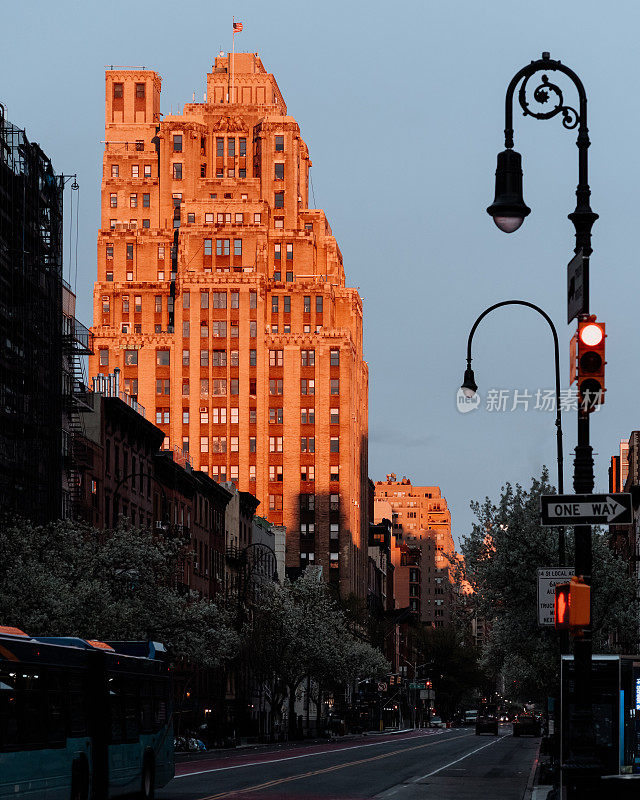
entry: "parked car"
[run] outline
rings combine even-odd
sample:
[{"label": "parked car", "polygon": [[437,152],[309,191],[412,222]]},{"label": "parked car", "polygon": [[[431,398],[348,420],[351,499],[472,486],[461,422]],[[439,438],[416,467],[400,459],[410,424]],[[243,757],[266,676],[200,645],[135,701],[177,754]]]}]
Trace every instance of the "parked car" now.
[{"label": "parked car", "polygon": [[446,724],[443,722],[440,716],[431,716],[429,722],[429,727],[445,727]]},{"label": "parked car", "polygon": [[541,736],[541,724],[539,719],[532,714],[526,713],[521,713],[513,721],[513,737],[524,735]]},{"label": "parked car", "polygon": [[490,733],[497,736],[498,734],[498,718],[493,714],[482,714],[477,717],[475,727],[476,736],[483,733]]}]

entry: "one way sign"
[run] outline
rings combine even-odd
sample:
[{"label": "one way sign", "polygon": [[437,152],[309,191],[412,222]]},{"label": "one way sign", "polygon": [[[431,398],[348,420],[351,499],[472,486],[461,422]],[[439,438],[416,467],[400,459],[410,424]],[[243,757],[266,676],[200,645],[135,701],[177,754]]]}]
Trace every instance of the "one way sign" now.
[{"label": "one way sign", "polygon": [[541,496],[541,521],[543,526],[555,526],[579,524],[627,524],[633,521],[632,512],[631,493],[611,493],[609,494],[577,495],[551,495]]}]

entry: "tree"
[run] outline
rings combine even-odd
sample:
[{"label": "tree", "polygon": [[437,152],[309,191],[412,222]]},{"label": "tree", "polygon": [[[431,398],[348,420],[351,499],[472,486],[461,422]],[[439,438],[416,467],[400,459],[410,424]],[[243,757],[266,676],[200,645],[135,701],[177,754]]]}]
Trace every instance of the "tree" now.
[{"label": "tree", "polygon": [[150,639],[163,642],[173,659],[184,659],[198,666],[216,667],[236,653],[238,639],[226,610],[217,603],[180,592],[174,586],[180,560],[188,556],[184,542],[123,524],[113,531],[99,531],[68,520],[37,527],[27,521],[13,518],[0,523],[0,562],[8,566],[0,586],[0,618],[4,624],[15,625],[32,635],[73,636],[94,639]]},{"label": "tree", "polygon": [[271,711],[271,735],[275,718],[280,716],[284,701],[288,698],[289,734],[296,735],[295,705],[296,693],[304,678],[313,679],[322,685],[353,680],[362,675],[385,674],[389,667],[383,655],[369,645],[354,638],[347,629],[342,613],[316,570],[308,568],[295,582],[285,581],[281,584],[274,583],[265,588],[260,606],[254,610],[250,621],[245,625],[243,633],[244,651],[254,674],[262,681]]},{"label": "tree", "polygon": [[[545,467],[540,478],[533,478],[529,490],[506,483],[496,504],[489,499],[470,504],[478,520],[462,545],[468,577],[475,591],[474,600],[477,613],[490,621],[490,631],[483,657],[483,664],[495,673],[503,675],[506,691],[517,699],[541,699],[557,685],[559,673],[559,636],[553,628],[539,628],[537,621],[537,568],[557,566],[558,552],[557,529],[540,526],[540,495],[555,493]],[[637,624],[636,581],[628,573],[626,564],[608,547],[605,536],[597,529],[593,535],[592,617],[594,652],[612,651],[612,638],[625,643],[630,633],[635,643]],[[567,531],[567,564],[573,564],[573,539],[571,531]]]}]

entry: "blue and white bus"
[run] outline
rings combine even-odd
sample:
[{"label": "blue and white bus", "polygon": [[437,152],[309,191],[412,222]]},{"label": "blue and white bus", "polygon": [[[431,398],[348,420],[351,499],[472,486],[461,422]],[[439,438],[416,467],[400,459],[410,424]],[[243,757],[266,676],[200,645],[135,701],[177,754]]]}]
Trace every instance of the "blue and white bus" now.
[{"label": "blue and white bus", "polygon": [[153,642],[101,642],[71,638],[31,637],[16,628],[0,627],[0,798],[39,800],[104,800],[134,793],[146,800],[153,798],[155,789],[166,785],[174,775],[174,755],[169,668],[163,646]]}]

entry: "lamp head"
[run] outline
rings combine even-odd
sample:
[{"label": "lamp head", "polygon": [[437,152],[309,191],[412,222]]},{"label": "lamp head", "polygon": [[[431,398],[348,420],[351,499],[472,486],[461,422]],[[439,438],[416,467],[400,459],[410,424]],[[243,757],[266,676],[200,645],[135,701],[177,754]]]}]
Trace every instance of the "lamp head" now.
[{"label": "lamp head", "polygon": [[487,212],[492,216],[497,227],[504,232],[508,233],[515,232],[522,224],[525,218],[531,211],[523,201],[523,175],[521,163],[521,155],[513,150],[507,149],[498,154],[495,184],[495,198],[493,204],[487,208]]},{"label": "lamp head", "polygon": [[466,368],[464,375],[464,379],[461,387],[466,398],[473,398],[477,390],[477,385],[475,381],[474,373],[470,366]]}]

